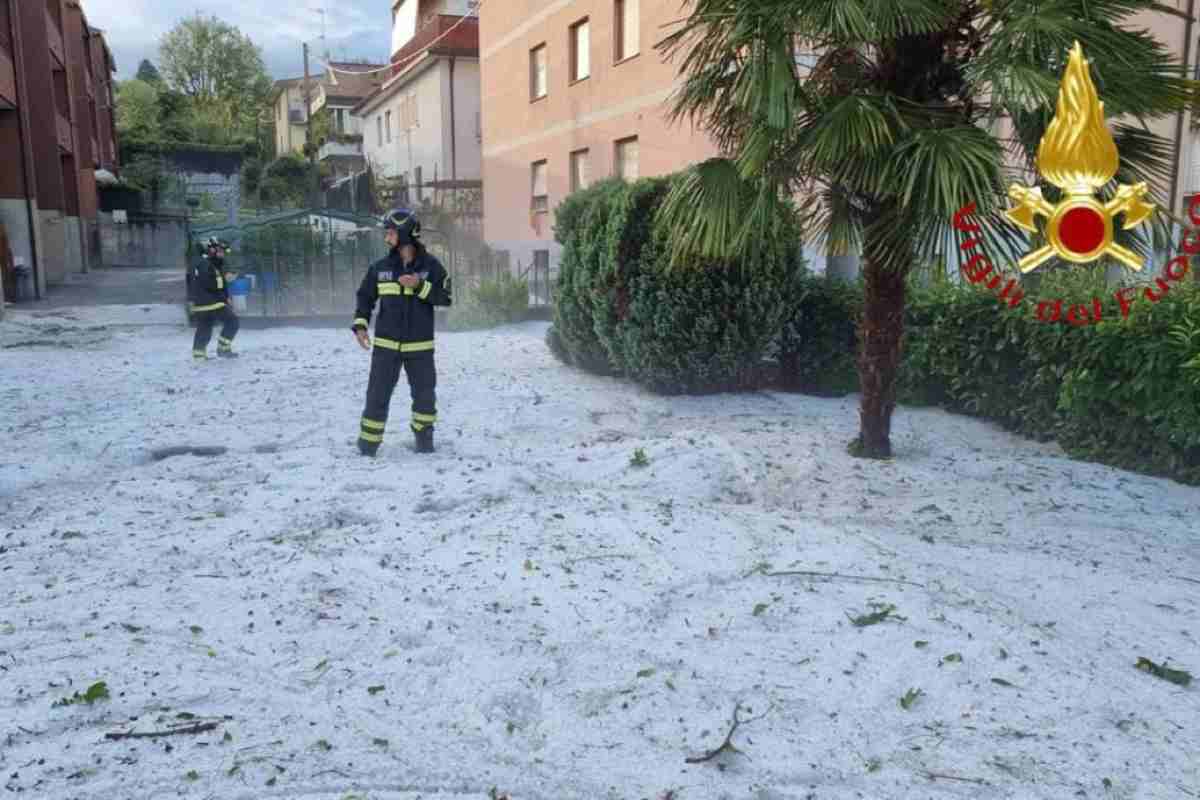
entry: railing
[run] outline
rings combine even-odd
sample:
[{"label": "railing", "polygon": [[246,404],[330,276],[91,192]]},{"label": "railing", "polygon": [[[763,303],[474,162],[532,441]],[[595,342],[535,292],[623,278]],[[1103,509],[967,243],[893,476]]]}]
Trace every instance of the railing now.
[{"label": "railing", "polygon": [[361,136],[356,140],[332,140],[327,142],[320,147],[318,153],[318,160],[323,160],[326,158],[336,156],[361,156],[363,152]]}]

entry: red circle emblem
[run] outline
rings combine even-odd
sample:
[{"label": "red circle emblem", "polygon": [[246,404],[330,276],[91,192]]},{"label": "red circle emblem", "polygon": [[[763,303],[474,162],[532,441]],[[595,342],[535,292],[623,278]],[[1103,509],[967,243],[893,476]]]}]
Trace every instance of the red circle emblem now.
[{"label": "red circle emblem", "polygon": [[1059,238],[1064,247],[1074,253],[1088,254],[1100,247],[1104,240],[1105,226],[1103,217],[1094,209],[1086,207],[1078,207],[1070,210],[1063,216],[1059,224]]}]

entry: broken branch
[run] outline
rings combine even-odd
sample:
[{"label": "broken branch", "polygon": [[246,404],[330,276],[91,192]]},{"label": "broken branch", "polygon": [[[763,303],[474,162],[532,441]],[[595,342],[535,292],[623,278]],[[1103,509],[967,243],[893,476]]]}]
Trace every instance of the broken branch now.
[{"label": "broken branch", "polygon": [[980,785],[986,785],[986,781],[982,779],[957,776],[930,772],[925,772],[927,779],[932,780],[941,779],[972,783]]},{"label": "broken branch", "polygon": [[736,703],[734,709],[731,727],[724,740],[718,747],[699,756],[685,757],[685,763],[694,764],[706,762],[716,758],[724,752],[741,753],[732,743],[732,739],[735,733],[741,725],[756,721],[763,718],[769,711],[752,719],[742,720],[739,715],[740,709],[740,703]]},{"label": "broken branch", "polygon": [[132,738],[155,738],[183,734],[196,734],[213,730],[218,727],[219,722],[203,722],[164,731],[134,732],[111,732],[105,734],[105,738],[111,740],[118,740]]},{"label": "broken branch", "polygon": [[857,580],[892,583],[915,586],[921,588],[925,588],[924,584],[898,579],[825,572],[809,571],[781,571],[777,572],[762,572],[767,577],[792,576],[817,577],[833,579]]}]

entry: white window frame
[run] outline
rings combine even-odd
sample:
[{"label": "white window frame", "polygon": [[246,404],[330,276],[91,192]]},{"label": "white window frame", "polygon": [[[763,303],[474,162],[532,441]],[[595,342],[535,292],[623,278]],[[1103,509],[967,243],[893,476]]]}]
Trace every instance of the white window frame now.
[{"label": "white window frame", "polygon": [[[544,42],[530,49],[529,54],[529,65],[530,73],[529,77],[530,97],[532,103],[548,96],[549,73],[547,44]],[[541,93],[538,93],[538,80],[540,76],[542,82]],[[541,64],[539,73],[538,58],[539,52],[541,56]]]},{"label": "white window frame", "polygon": [[585,80],[590,77],[590,19],[585,17],[570,26],[568,36],[570,81],[573,83]]}]

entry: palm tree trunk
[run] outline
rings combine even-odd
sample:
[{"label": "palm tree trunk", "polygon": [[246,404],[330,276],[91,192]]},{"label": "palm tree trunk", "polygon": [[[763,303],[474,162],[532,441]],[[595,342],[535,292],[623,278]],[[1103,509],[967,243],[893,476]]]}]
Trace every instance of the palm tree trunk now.
[{"label": "palm tree trunk", "polygon": [[890,435],[891,418],[895,407],[896,385],[904,327],[907,269],[887,269],[880,266],[877,260],[864,258],[863,269],[865,288],[864,313],[859,325],[859,343],[858,364],[861,388],[860,433],[850,449],[853,454],[869,458],[889,458],[892,454]]}]

